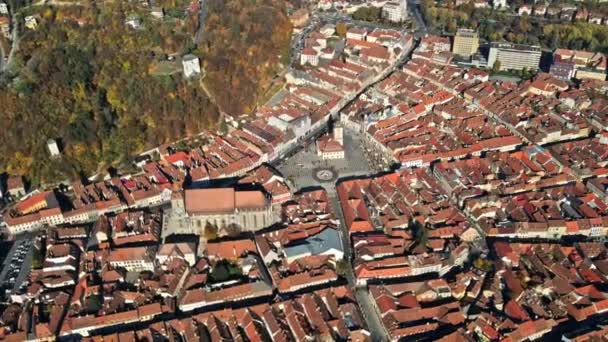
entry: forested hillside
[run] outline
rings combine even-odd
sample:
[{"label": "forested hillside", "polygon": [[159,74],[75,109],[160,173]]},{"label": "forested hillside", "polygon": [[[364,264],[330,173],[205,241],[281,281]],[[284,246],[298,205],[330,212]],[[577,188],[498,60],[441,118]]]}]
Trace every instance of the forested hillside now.
[{"label": "forested hillside", "polygon": [[[30,12],[40,15],[38,30],[24,32],[12,71],[2,76],[0,87],[0,120],[3,126],[0,148],[0,171],[27,175],[35,181],[48,181],[92,174],[106,166],[124,164],[138,151],[214,126],[218,120],[218,111],[201,90],[198,81],[185,82],[179,74],[168,76],[151,75],[150,71],[155,62],[166,57],[167,53],[183,54],[192,50],[189,18],[166,18],[161,22],[153,19],[127,2],[115,1],[97,5],[92,1],[85,7],[48,8]],[[46,141],[50,138],[59,139],[63,156],[59,159],[51,160],[46,149]],[[124,24],[128,15],[138,15],[142,20],[143,29],[135,30]]]},{"label": "forested hillside", "polygon": [[205,25],[204,41],[199,48],[204,61],[206,76],[204,81],[207,88],[222,111],[233,115],[250,114],[255,108],[256,103],[268,88],[272,80],[281,69],[281,61],[288,61],[289,46],[291,35],[291,25],[286,15],[285,1],[277,0],[208,0],[208,15]]}]

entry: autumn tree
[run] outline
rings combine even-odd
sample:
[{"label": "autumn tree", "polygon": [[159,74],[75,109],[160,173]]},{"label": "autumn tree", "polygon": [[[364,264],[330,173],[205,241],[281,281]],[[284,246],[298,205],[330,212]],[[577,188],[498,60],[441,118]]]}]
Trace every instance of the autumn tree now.
[{"label": "autumn tree", "polygon": [[346,34],[348,29],[346,23],[342,22],[338,22],[336,25],[336,34],[341,37],[346,37]]},{"label": "autumn tree", "polygon": [[199,48],[199,53],[203,58],[203,66],[206,72],[205,85],[221,110],[233,115],[251,114],[259,100],[270,86],[273,79],[281,70],[286,60],[281,56],[288,54],[292,28],[286,13],[285,2],[277,0],[262,0],[253,2],[248,0],[208,0],[208,14],[205,24],[204,40]]},{"label": "autumn tree", "polygon": [[213,240],[218,238],[218,228],[214,225],[208,222],[205,226],[204,231],[204,236],[206,240]]},{"label": "autumn tree", "polygon": [[[135,154],[147,148],[210,128],[215,128],[219,115],[217,109],[196,84],[187,83],[179,76],[156,76],[149,73],[151,64],[156,62],[159,51],[173,53],[187,48],[192,39],[181,27],[149,21],[144,15],[145,30],[133,30],[124,24],[124,17],[139,10],[132,3],[120,2],[92,3],[86,6],[72,6],[55,9],[42,6],[31,11],[40,10],[41,18],[38,28],[21,37],[19,50],[15,55],[15,72],[5,74],[0,86],[0,117],[6,129],[0,149],[0,171],[7,171],[12,174],[27,174],[36,183],[75,178],[79,175],[89,175],[110,166],[130,165],[129,160]],[[45,143],[50,137],[61,141],[63,146],[61,159],[50,158]],[[175,5],[183,8],[187,2],[176,0]]]}]

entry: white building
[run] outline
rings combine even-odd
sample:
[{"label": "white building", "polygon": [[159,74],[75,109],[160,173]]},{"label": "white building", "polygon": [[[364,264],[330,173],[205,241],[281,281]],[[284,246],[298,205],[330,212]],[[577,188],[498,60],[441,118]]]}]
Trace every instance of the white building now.
[{"label": "white building", "polygon": [[119,268],[123,268],[130,272],[154,271],[154,262],[149,249],[145,247],[133,247],[129,248],[118,248],[111,250],[107,260],[112,267]]},{"label": "white building", "polygon": [[365,40],[365,39],[367,35],[367,30],[363,28],[361,28],[353,27],[348,30],[346,34],[346,38],[348,39],[361,40]]},{"label": "white building", "polygon": [[332,0],[320,0],[318,3],[317,7],[321,10],[328,10],[332,8],[333,7],[333,3]]},{"label": "white building", "polygon": [[500,43],[494,42],[490,44],[490,49],[488,59],[488,67],[492,68],[498,60],[501,71],[508,70],[521,70],[526,69],[530,71],[534,71],[538,70],[542,52],[540,46],[534,46],[509,43]]},{"label": "white building", "polygon": [[304,48],[302,52],[300,57],[300,61],[301,65],[304,65],[309,64],[313,66],[317,66],[318,64],[319,58],[317,53],[314,49],[310,48]]},{"label": "white building", "polygon": [[140,29],[142,24],[142,21],[140,17],[136,15],[130,15],[126,18],[125,23],[128,27],[129,26],[134,29]]},{"label": "white building", "polygon": [[335,25],[331,24],[325,24],[325,25],[321,27],[320,32],[323,36],[328,37],[326,38],[333,36],[335,32]]},{"label": "white building", "polygon": [[399,0],[397,1],[392,1],[388,2],[383,6],[382,11],[382,16],[388,20],[392,22],[397,22],[395,23],[403,22],[407,17],[407,0]]},{"label": "white building", "polygon": [[276,116],[269,117],[268,124],[282,131],[286,131],[290,129],[294,132],[296,138],[304,137],[310,132],[311,126],[311,119],[309,114],[304,112],[297,112],[287,112],[283,114]]},{"label": "white building", "polygon": [[60,155],[60,153],[57,142],[53,139],[48,139],[47,142],[47,147],[51,156],[52,157],[56,157]]},{"label": "white building", "polygon": [[156,259],[159,265],[162,265],[169,261],[176,259],[182,259],[186,261],[190,266],[194,266],[196,262],[196,251],[194,245],[190,243],[166,243],[161,245],[156,255]]},{"label": "white building", "polygon": [[26,16],[24,20],[25,20],[25,27],[31,30],[35,30],[37,28],[38,24],[37,19],[33,16],[29,15],[31,16]]},{"label": "white building", "polygon": [[317,142],[317,154],[325,160],[339,159],[343,159],[345,157],[343,135],[343,129],[341,125],[337,124],[334,128],[333,136],[327,135],[321,138]]},{"label": "white building", "polygon": [[336,123],[334,127],[334,138],[339,144],[343,146],[344,145],[343,132],[343,128],[340,123]]},{"label": "white building", "polygon": [[0,14],[3,15],[8,15],[9,13],[8,5],[4,2],[0,2]]},{"label": "white building", "polygon": [[164,16],[164,11],[162,7],[153,7],[151,10],[150,14],[155,18],[158,19],[162,19]]},{"label": "white building", "polygon": [[603,144],[608,145],[608,132],[604,131],[605,132],[600,133],[600,143]]},{"label": "white building", "polygon": [[193,55],[190,54],[183,56],[182,63],[183,69],[183,73],[185,78],[189,78],[193,76],[198,75],[201,73],[200,62],[198,57],[197,57]]},{"label": "white building", "polygon": [[507,1],[505,0],[493,0],[493,6],[495,9],[506,8],[507,6]]},{"label": "white building", "polygon": [[332,48],[328,47],[327,47],[321,51],[321,58],[329,60],[333,59],[335,56],[335,52]]}]

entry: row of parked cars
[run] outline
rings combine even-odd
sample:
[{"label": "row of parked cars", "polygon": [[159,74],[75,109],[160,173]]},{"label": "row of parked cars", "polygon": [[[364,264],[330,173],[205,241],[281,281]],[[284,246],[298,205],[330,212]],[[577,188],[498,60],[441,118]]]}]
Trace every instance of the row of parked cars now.
[{"label": "row of parked cars", "polygon": [[8,269],[4,277],[2,286],[5,288],[13,288],[16,280],[21,270],[24,261],[28,253],[32,246],[32,240],[23,240],[15,242],[17,245],[14,252],[9,261],[4,264]]}]

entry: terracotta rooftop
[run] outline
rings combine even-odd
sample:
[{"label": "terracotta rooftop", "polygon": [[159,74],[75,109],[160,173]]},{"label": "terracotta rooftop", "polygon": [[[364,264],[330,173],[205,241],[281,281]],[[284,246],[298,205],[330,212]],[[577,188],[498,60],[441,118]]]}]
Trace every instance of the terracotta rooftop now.
[{"label": "terracotta rooftop", "polygon": [[267,199],[261,191],[236,191],[232,188],[210,188],[208,189],[190,189],[185,191],[185,203],[186,211],[191,214],[202,214],[225,213],[233,212],[237,209],[258,209],[267,206]]}]

